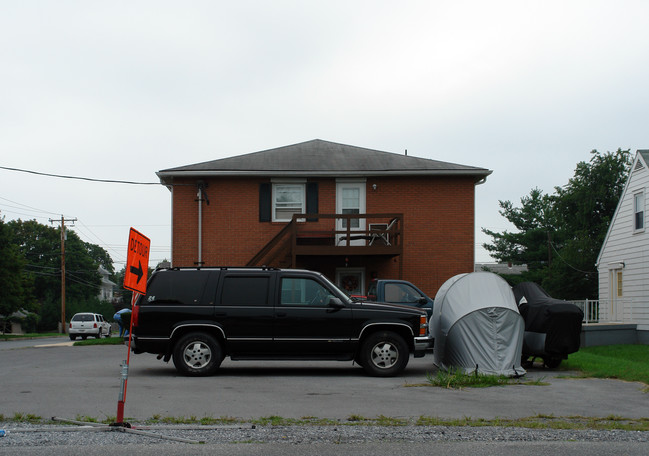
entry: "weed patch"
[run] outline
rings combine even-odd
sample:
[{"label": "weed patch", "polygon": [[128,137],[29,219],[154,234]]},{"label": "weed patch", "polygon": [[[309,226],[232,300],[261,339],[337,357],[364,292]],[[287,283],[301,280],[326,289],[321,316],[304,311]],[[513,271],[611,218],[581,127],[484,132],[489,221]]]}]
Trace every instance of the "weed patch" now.
[{"label": "weed patch", "polygon": [[468,387],[477,388],[510,385],[546,385],[542,378],[535,380],[529,380],[522,378],[514,378],[502,375],[488,375],[477,373],[467,373],[459,369],[449,369],[448,371],[440,369],[434,374],[427,373],[426,378],[428,383],[424,384],[405,385],[408,386],[432,386],[450,389],[459,389]]}]

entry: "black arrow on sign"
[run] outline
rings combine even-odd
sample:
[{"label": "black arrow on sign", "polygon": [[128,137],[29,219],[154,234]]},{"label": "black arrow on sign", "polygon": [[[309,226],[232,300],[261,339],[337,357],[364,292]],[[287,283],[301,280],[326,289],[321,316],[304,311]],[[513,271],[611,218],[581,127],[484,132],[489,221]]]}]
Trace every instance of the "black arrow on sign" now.
[{"label": "black arrow on sign", "polygon": [[139,261],[139,267],[137,268],[133,267],[135,266],[130,266],[130,272],[131,274],[135,274],[137,277],[136,285],[137,284],[139,284],[139,282],[143,276],[143,271],[141,263],[141,261]]}]

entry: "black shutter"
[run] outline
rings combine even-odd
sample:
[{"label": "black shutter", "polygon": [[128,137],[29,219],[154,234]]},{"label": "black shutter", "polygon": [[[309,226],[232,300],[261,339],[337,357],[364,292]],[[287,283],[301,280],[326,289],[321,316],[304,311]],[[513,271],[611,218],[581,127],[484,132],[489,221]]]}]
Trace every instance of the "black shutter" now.
[{"label": "black shutter", "polygon": [[[306,185],[306,212],[310,214],[316,214],[319,212],[318,205],[318,182],[308,182]],[[313,218],[309,218],[306,220],[312,222],[319,221],[317,217]]]},{"label": "black shutter", "polygon": [[261,183],[259,189],[259,222],[270,222],[272,218],[271,215],[272,208],[271,195],[271,183]]}]

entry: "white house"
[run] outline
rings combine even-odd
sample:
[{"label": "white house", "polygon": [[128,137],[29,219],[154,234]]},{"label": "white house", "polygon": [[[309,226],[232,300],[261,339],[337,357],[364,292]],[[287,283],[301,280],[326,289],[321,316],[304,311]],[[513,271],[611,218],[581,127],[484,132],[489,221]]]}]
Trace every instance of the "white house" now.
[{"label": "white house", "polygon": [[113,290],[116,284],[109,280],[110,273],[106,269],[99,265],[99,272],[101,276],[101,282],[99,291],[98,298],[103,301],[111,301],[114,296]]},{"label": "white house", "polygon": [[600,317],[611,322],[630,323],[637,325],[637,342],[649,345],[649,230],[647,226],[646,203],[649,191],[649,150],[638,150],[621,197],[598,256],[597,265],[599,276]]}]

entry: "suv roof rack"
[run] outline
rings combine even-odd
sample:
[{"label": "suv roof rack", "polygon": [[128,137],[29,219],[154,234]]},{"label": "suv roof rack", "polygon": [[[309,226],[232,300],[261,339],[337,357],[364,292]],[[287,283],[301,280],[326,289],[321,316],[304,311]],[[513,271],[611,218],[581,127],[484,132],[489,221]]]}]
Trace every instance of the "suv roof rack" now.
[{"label": "suv roof rack", "polygon": [[266,266],[265,265],[261,266],[187,266],[165,267],[159,267],[154,270],[190,270],[211,269],[215,269],[226,270],[233,269],[256,270],[274,270],[278,271],[282,269],[279,268]]}]

